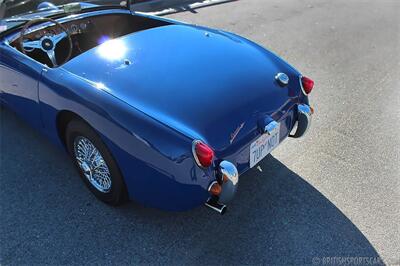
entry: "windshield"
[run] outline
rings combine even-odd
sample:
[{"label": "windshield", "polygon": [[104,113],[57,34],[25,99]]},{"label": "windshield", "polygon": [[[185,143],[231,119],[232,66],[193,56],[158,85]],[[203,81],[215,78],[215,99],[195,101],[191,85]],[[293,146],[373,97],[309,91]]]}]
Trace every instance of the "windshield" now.
[{"label": "windshield", "polygon": [[77,1],[55,0],[43,1],[45,0],[0,0],[0,19],[4,20],[13,17],[29,13],[36,13],[51,10],[55,13],[61,13],[65,11],[60,6],[74,3],[79,2],[82,9],[90,7],[99,6],[113,6],[127,8],[129,1],[125,0],[101,0]]}]

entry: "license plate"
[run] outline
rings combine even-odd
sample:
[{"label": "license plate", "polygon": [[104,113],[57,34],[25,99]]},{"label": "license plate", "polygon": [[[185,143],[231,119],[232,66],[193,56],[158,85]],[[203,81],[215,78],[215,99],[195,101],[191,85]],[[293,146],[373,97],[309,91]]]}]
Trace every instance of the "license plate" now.
[{"label": "license plate", "polygon": [[265,133],[252,143],[250,147],[250,168],[252,168],[264,158],[274,149],[279,145],[280,129],[280,124],[269,134]]}]

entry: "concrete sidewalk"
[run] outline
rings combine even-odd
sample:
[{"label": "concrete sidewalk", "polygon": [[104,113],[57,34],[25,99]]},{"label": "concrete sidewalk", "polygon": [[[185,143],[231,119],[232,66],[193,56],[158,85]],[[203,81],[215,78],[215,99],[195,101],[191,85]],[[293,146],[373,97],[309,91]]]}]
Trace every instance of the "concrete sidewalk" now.
[{"label": "concrete sidewalk", "polygon": [[144,12],[159,15],[164,15],[171,14],[184,11],[189,11],[195,13],[195,10],[199,8],[226,3],[236,1],[238,0],[151,0],[146,2],[134,3],[132,6],[132,10],[140,12]]}]

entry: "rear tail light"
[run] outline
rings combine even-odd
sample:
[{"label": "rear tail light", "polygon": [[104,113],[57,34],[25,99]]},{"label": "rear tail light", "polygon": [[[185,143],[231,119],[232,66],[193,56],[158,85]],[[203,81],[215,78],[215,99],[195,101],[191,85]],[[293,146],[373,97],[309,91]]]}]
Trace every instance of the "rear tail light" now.
[{"label": "rear tail light", "polygon": [[314,86],[314,81],[311,79],[307,77],[304,77],[304,75],[301,79],[302,87],[305,94],[310,94]]},{"label": "rear tail light", "polygon": [[192,151],[197,164],[201,167],[207,168],[211,166],[214,157],[214,153],[212,149],[206,144],[198,140],[197,140],[193,142]]}]

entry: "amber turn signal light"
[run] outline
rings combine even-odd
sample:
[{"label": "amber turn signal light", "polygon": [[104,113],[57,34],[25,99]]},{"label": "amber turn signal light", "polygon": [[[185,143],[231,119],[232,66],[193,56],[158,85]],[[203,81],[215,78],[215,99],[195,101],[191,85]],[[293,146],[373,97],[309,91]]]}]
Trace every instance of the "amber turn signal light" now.
[{"label": "amber turn signal light", "polygon": [[227,175],[222,175],[222,179],[223,183],[225,183],[229,181],[229,179]]},{"label": "amber turn signal light", "polygon": [[220,195],[222,191],[222,187],[220,186],[218,182],[214,181],[209,187],[208,191],[213,195],[216,196]]}]

